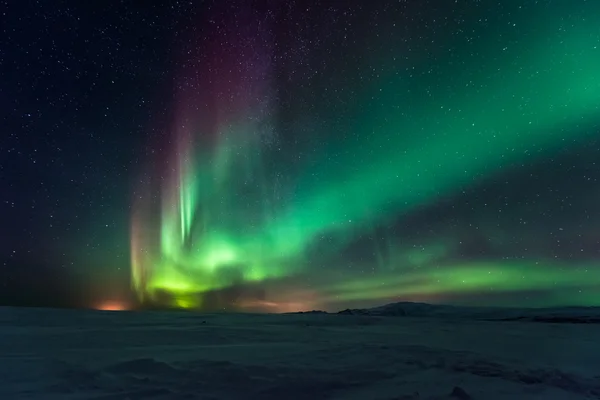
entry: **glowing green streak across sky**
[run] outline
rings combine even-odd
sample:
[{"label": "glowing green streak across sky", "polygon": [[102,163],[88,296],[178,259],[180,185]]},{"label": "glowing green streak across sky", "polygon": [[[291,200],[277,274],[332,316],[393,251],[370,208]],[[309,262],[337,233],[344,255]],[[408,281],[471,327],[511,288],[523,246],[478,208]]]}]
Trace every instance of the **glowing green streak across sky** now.
[{"label": "glowing green streak across sky", "polygon": [[[193,141],[182,141],[176,156],[175,176],[163,195],[160,254],[152,254],[145,288],[139,284],[139,274],[134,274],[136,290],[151,294],[158,289],[174,294],[177,307],[200,306],[199,301],[189,298],[190,293],[219,289],[240,281],[258,281],[295,274],[306,268],[304,258],[312,245],[321,235],[333,235],[336,243],[327,250],[334,252],[351,241],[358,232],[382,222],[390,215],[402,215],[415,207],[455,193],[510,165],[537,157],[544,157],[595,132],[591,128],[600,118],[600,51],[598,47],[600,18],[588,18],[560,33],[552,27],[560,18],[546,16],[535,35],[525,36],[517,47],[462,55],[461,70],[442,61],[427,74],[414,78],[389,66],[378,82],[362,94],[350,111],[355,117],[335,128],[347,133],[322,131],[323,149],[315,149],[316,158],[294,177],[296,188],[293,198],[282,204],[264,194],[274,186],[261,172],[261,142],[257,135],[266,118],[253,122],[244,114],[220,129],[220,142],[214,152],[193,148]],[[559,279],[559,272],[547,277],[541,272],[532,272],[531,279],[517,280],[515,268],[508,266],[506,275],[486,265],[481,268],[451,268],[432,277],[444,283],[414,282],[402,274],[391,275],[385,292],[379,287],[371,289],[351,281],[339,285],[340,296],[345,299],[406,293],[434,293],[441,290],[472,290],[492,283],[502,289],[536,287],[538,283]],[[238,195],[246,180],[256,183],[256,192]],[[577,275],[578,282],[584,280],[584,275]],[[134,260],[145,259],[134,253]],[[489,276],[483,271],[494,270]]]},{"label": "glowing green streak across sky", "polygon": [[[437,296],[450,298],[460,295],[479,293],[490,295],[523,291],[543,290],[552,295],[552,300],[546,300],[545,305],[565,305],[565,292],[569,292],[570,305],[584,304],[593,305],[600,305],[597,293],[600,288],[600,279],[595,272],[598,265],[572,265],[548,262],[482,262],[444,265],[434,269],[412,269],[371,278],[363,276],[360,280],[352,280],[339,283],[329,282],[322,288],[324,299],[330,302],[379,300],[384,302],[389,299],[416,296]],[[506,305],[518,305],[520,299],[512,303],[507,301]]]},{"label": "glowing green streak across sky", "polygon": [[[392,110],[395,104],[402,104],[403,88],[390,87],[379,105],[364,103],[362,117],[354,122],[354,129],[361,130],[357,147],[340,149],[336,162],[341,168],[325,168],[321,164],[313,171],[318,178],[305,180],[298,200],[290,212],[268,226],[268,231],[275,237],[281,238],[278,248],[294,254],[320,233],[333,230],[350,235],[361,225],[384,219],[391,209],[407,211],[414,207],[455,192],[507,165],[532,157],[545,156],[576,140],[595,133],[591,127],[600,118],[600,49],[596,48],[597,36],[583,42],[581,32],[574,32],[561,44],[549,42],[553,48],[539,46],[517,56],[518,64],[509,58],[506,63],[488,71],[494,78],[480,81],[456,81],[457,77],[447,76],[448,82],[455,82],[450,89],[430,98],[429,103],[411,111],[402,113]],[[574,131],[572,127],[580,127],[580,132]],[[381,88],[387,84],[384,77]]]}]

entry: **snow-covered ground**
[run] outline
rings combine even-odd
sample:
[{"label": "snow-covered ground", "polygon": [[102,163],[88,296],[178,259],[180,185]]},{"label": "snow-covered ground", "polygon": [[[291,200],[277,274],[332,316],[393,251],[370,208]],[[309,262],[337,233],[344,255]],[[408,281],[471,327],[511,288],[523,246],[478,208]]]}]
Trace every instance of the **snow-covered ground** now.
[{"label": "snow-covered ground", "polygon": [[[176,312],[117,312],[0,308],[0,399],[368,399],[571,399],[600,398],[600,323],[549,323],[525,321],[484,321],[481,314],[455,318],[449,313],[435,317],[315,314],[261,315],[206,315]],[[581,309],[572,312],[581,316]]]}]

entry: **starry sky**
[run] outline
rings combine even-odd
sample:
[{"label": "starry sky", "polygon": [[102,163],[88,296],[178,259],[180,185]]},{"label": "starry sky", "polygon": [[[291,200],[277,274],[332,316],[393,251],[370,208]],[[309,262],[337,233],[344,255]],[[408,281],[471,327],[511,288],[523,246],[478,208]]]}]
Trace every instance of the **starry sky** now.
[{"label": "starry sky", "polygon": [[0,304],[117,308],[158,307],[208,310],[277,312],[371,306],[398,300],[456,304],[518,306],[600,305],[600,6],[599,2],[464,0],[454,1],[235,1],[171,2],[111,1],[94,3],[65,0],[54,2],[1,2],[0,61],[0,258]]}]

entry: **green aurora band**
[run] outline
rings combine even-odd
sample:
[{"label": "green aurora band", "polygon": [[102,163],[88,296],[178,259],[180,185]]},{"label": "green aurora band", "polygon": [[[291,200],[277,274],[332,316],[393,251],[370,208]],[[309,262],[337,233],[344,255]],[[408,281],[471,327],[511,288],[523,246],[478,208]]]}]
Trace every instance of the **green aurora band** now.
[{"label": "green aurora band", "polygon": [[[270,68],[239,72],[241,85],[227,88],[244,100],[221,106],[223,115],[210,130],[203,121],[209,113],[185,103],[196,101],[189,93],[178,96],[180,113],[174,125],[175,145],[169,163],[173,175],[162,179],[160,211],[143,201],[135,206],[131,241],[133,286],[141,301],[183,308],[204,308],[205,294],[239,285],[277,287],[276,282],[303,276],[309,262],[315,262],[315,243],[327,236],[330,244],[318,255],[324,261],[346,248],[363,232],[383,224],[391,215],[399,216],[457,193],[521,161],[547,157],[572,144],[584,141],[596,134],[592,128],[600,121],[600,18],[583,7],[566,21],[555,12],[540,11],[521,32],[517,43],[507,48],[487,48],[484,43],[442,59],[422,71],[406,72],[391,61],[394,52],[380,57],[381,75],[348,99],[343,122],[316,127],[323,139],[298,169],[281,161],[277,168],[266,167],[278,148],[264,139],[276,133]],[[565,273],[561,261],[527,260],[504,262],[485,260],[450,262],[444,259],[449,244],[441,244],[434,253],[421,256],[394,244],[393,257],[379,258],[378,274],[346,277],[340,272],[322,272],[320,282],[312,284],[310,293],[293,308],[311,308],[343,301],[375,301],[393,298],[438,299],[446,294],[488,291],[552,290],[557,287],[573,288],[572,303],[600,305],[600,299],[592,293],[600,288],[600,277],[582,264],[575,272]],[[296,290],[272,290],[267,297],[275,304],[294,301],[303,285],[298,282]],[[265,45],[257,57],[268,60],[271,49]],[[217,137],[210,146],[201,140],[206,134]],[[562,301],[556,297],[545,304]]]}]

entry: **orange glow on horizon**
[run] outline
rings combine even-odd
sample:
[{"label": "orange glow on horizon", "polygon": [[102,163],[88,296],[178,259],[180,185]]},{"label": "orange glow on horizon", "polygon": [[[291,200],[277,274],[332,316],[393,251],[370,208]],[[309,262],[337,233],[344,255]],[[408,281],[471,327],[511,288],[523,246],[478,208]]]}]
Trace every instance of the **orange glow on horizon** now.
[{"label": "orange glow on horizon", "polygon": [[129,309],[128,305],[123,302],[119,301],[106,301],[101,303],[94,307],[94,309],[98,310],[107,311],[124,311],[129,310]]}]

